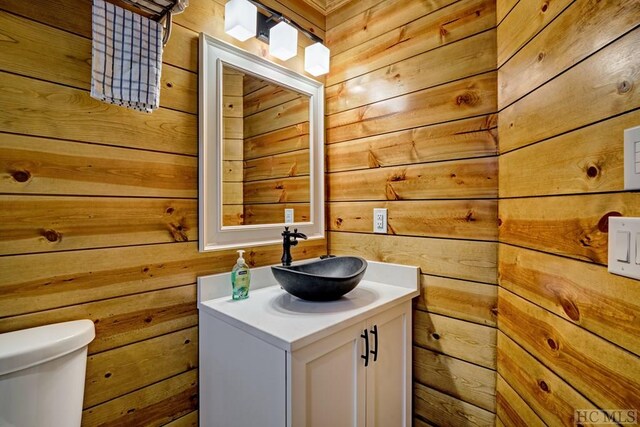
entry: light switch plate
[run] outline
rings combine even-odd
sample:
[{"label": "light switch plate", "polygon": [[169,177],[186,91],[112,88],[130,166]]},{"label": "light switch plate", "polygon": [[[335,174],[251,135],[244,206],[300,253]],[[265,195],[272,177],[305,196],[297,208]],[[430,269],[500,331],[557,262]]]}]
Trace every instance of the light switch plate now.
[{"label": "light switch plate", "polygon": [[374,208],[373,223],[373,233],[387,233],[387,208]]},{"label": "light switch plate", "polygon": [[640,254],[637,253],[640,248],[640,218],[622,217],[609,217],[608,242],[608,271],[612,273],[640,280]]},{"label": "light switch plate", "polygon": [[640,189],[640,126],[624,130],[624,190],[633,190]]}]

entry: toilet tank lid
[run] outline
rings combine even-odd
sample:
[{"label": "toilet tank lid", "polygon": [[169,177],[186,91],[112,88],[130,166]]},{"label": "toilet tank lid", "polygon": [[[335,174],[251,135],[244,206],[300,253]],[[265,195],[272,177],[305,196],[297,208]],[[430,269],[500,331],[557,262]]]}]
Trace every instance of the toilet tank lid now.
[{"label": "toilet tank lid", "polygon": [[0,375],[22,370],[63,356],[89,344],[95,338],[95,329],[92,320],[79,320],[54,324],[0,334]]}]

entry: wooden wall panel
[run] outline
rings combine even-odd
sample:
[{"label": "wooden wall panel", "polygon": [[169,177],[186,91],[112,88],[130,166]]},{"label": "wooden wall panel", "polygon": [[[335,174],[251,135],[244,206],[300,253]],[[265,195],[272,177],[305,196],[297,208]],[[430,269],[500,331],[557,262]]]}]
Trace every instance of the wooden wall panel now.
[{"label": "wooden wall panel", "polygon": [[414,345],[413,352],[413,364],[414,376],[417,382],[445,393],[451,396],[495,413],[495,371],[442,354],[427,350]]},{"label": "wooden wall panel", "polygon": [[[506,384],[511,387],[520,399],[512,399],[509,394],[503,394],[504,402],[502,406],[522,407],[514,416],[526,417],[527,421],[535,424],[536,420],[532,412],[548,425],[575,426],[575,410],[593,408],[592,404],[560,377],[531,355],[510,338],[501,330],[498,334],[498,366],[499,378],[503,378]],[[510,417],[500,417],[504,419]]]},{"label": "wooden wall panel", "polygon": [[447,354],[459,359],[492,369],[496,369],[496,334],[493,328],[472,323],[462,320],[426,312],[416,309],[413,320],[413,335],[414,343],[433,352]]},{"label": "wooden wall panel", "polygon": [[420,267],[423,273],[445,276],[467,280],[476,280],[488,283],[497,283],[496,272],[497,246],[494,242],[484,242],[448,239],[361,234],[357,233],[329,232],[330,247],[331,253],[339,255],[358,255],[368,259],[394,263],[416,265]]},{"label": "wooden wall panel", "polygon": [[510,245],[500,245],[499,255],[501,286],[521,296],[553,313],[598,335],[640,356],[640,287],[630,285],[630,280],[623,277],[609,274],[606,267],[562,258],[528,249],[514,247]]},{"label": "wooden wall panel", "polygon": [[[247,76],[245,80],[243,96],[244,122],[244,143],[243,196],[245,200],[243,216],[246,224],[269,224],[283,222],[285,205],[294,209],[294,221],[301,221],[304,217],[308,218],[308,210],[311,189],[310,180],[310,158],[311,150],[308,132],[309,128],[310,108],[308,97],[276,84]],[[296,211],[294,204],[299,204],[305,207],[300,211]],[[269,204],[264,208],[259,208],[260,203]],[[264,83],[262,87],[256,88]]]},{"label": "wooden wall panel", "polygon": [[507,382],[503,379],[501,375],[497,375],[497,379],[496,388],[497,420],[499,419],[503,425],[511,427],[527,426],[536,427],[545,427],[546,425]]},{"label": "wooden wall panel", "polygon": [[131,343],[140,341],[197,325],[196,292],[196,284],[170,288],[101,300],[31,313],[0,319],[0,331],[28,328],[72,320],[80,316],[93,321],[96,329],[96,338],[89,344],[89,355],[113,349]]},{"label": "wooden wall panel", "polygon": [[97,194],[104,196],[167,197],[194,198],[197,194],[197,159],[191,156],[160,153],[139,150],[133,157],[130,149],[11,134],[0,132],[0,189],[3,193],[61,195],[80,195],[85,196]]},{"label": "wooden wall panel", "polygon": [[73,88],[4,72],[0,72],[0,109],[3,113],[0,122],[1,131],[13,133],[97,143],[166,152],[195,155],[197,151],[197,117],[188,113],[160,108],[151,115],[141,115],[137,112],[101,102],[90,97],[88,91]]},{"label": "wooden wall panel", "polygon": [[436,425],[442,427],[458,427],[462,426],[475,427],[493,427],[495,424],[495,415],[491,412],[455,398],[431,388],[425,386],[419,383],[414,383],[414,412],[420,422],[420,418],[427,420],[430,425]]},{"label": "wooden wall panel", "polygon": [[[495,5],[493,0],[430,1],[398,0],[384,1],[366,0],[348,2],[327,15],[327,40],[331,53],[331,69],[326,79],[327,193],[329,251],[336,254],[356,254],[369,259],[420,266],[423,291],[414,311],[414,418],[416,425],[493,425],[495,418],[496,255],[497,225],[497,95]],[[388,208],[388,234],[372,234],[373,208]]]},{"label": "wooden wall panel", "polygon": [[[90,425],[98,425],[106,427],[116,427],[124,424],[135,425],[166,425],[175,426],[177,422],[184,423],[190,421],[186,417],[195,417],[194,424],[179,424],[197,426],[198,390],[198,369],[192,369],[176,376],[91,408],[84,412],[84,423]],[[172,423],[166,424],[176,417],[180,417]],[[154,420],[150,424],[149,420]]]},{"label": "wooden wall panel", "polygon": [[[557,18],[528,43],[507,63],[500,68],[501,81],[499,108],[504,108],[519,98],[618,38],[638,25],[637,17],[640,12],[640,4],[634,0],[622,0],[611,3],[595,3],[590,0],[576,0]],[[508,51],[507,55],[518,49],[523,41],[513,37],[517,35],[530,36],[541,28],[532,17],[538,15],[544,8],[544,2],[540,7],[538,2],[526,1],[520,3],[500,26],[499,33],[504,29],[503,40],[498,39],[501,47],[505,45],[500,41],[514,40],[514,46],[505,46]],[[599,81],[599,75],[613,75],[616,69],[606,67],[605,71],[592,70],[583,77],[588,80]],[[625,56],[624,44],[628,43],[637,44],[637,36],[620,45],[602,52],[610,54],[614,52],[621,58]],[[551,1],[543,15],[556,13],[569,2],[564,0],[555,4]],[[512,15],[530,23],[533,27],[531,32],[523,29],[523,24],[518,22],[509,22]],[[588,64],[593,64],[602,59],[596,56]],[[521,78],[523,72],[528,74],[526,79]],[[499,65],[504,62],[499,57]],[[609,61],[614,58],[608,58],[604,61]],[[626,65],[621,63],[622,68]]]},{"label": "wooden wall panel", "polygon": [[421,294],[415,303],[418,308],[431,312],[485,325],[496,326],[497,302],[497,286],[431,275],[423,274],[421,278]]},{"label": "wooden wall panel", "polygon": [[640,408],[640,365],[638,357],[543,309],[506,290],[501,288],[499,292],[498,308],[499,312],[499,328],[547,366],[551,365],[558,374],[602,409]]},{"label": "wooden wall panel", "polygon": [[[117,348],[112,351],[95,354],[88,357],[84,401],[84,408],[90,407],[136,390],[142,386],[149,385],[196,367],[198,363],[197,349],[198,337],[197,327],[171,333],[163,336]],[[138,356],[144,353],[144,357]]]},{"label": "wooden wall panel", "polygon": [[439,86],[381,101],[377,103],[341,112],[327,117],[327,138],[332,142],[339,142],[394,131],[491,113],[495,111],[496,95],[496,75],[494,71]]},{"label": "wooden wall panel", "polygon": [[[332,43],[328,44],[332,49],[331,68],[326,80],[327,87],[337,84],[379,68],[400,62],[411,57],[491,28],[495,25],[495,2],[491,0],[468,0],[455,3],[420,17],[403,15],[406,23],[398,27],[388,26],[383,34],[351,48],[342,53],[334,54]],[[439,0],[435,2],[410,2],[420,7],[419,3],[427,5],[443,3]],[[367,19],[368,9],[353,19]],[[366,30],[363,26],[351,32],[350,36]],[[391,4],[396,2],[383,2],[379,5]],[[392,13],[404,14],[402,9]],[[439,67],[446,70],[451,64]],[[360,0],[356,3],[365,3]],[[381,25],[386,25],[382,20]]]},{"label": "wooden wall panel", "polygon": [[23,196],[0,196],[0,204],[3,208],[0,212],[0,255],[23,253],[41,252],[127,245],[132,243],[143,244],[170,242],[193,241],[197,240],[197,201],[187,199],[153,199],[89,197]]},{"label": "wooden wall panel", "polygon": [[[243,151],[244,131],[243,87],[244,73],[224,65],[223,70],[223,83],[222,92],[223,96],[222,119],[224,125],[223,136],[223,144],[230,144],[229,148],[223,146],[222,178],[223,186],[222,225],[227,226],[244,225],[244,218],[242,213],[243,197],[242,190],[244,165],[243,160],[244,156],[238,153]],[[226,157],[228,152],[231,157]],[[231,190],[231,194],[226,192]]]},{"label": "wooden wall panel", "polygon": [[505,199],[500,201],[500,235],[502,241],[606,265],[608,253],[607,243],[608,239],[608,216],[640,216],[640,193],[611,193],[613,194],[567,195],[560,204],[557,197],[544,197]]},{"label": "wooden wall panel", "polygon": [[400,200],[423,199],[450,199],[454,193],[460,198],[495,198],[497,194],[497,157],[487,157],[486,158],[430,163],[422,163],[390,168],[374,168],[366,170],[348,171],[329,174],[327,180],[329,188],[328,193],[328,200],[333,201],[366,200]]},{"label": "wooden wall panel", "polygon": [[623,151],[619,148],[623,146],[624,130],[640,123],[640,109],[630,112],[575,131],[557,136],[549,140],[501,155],[499,162],[500,185],[499,192],[502,197],[539,196],[544,195],[575,194],[616,191],[623,188]]},{"label": "wooden wall panel", "polygon": [[499,269],[497,362],[499,377],[497,388],[498,416],[505,425],[545,425],[575,426],[575,409],[639,409],[640,361],[637,281],[609,274],[606,270],[609,216],[640,216],[637,192],[623,192],[623,129],[639,125],[638,58],[634,55],[640,34],[640,4],[636,1],[601,2],[585,0],[540,2],[532,0],[498,1],[499,26],[497,32],[498,71],[499,190]]},{"label": "wooden wall panel", "polygon": [[446,123],[415,128],[407,130],[388,133],[353,140],[338,144],[332,144],[330,140],[326,146],[327,158],[327,171],[333,172],[371,168],[446,160],[460,156],[464,158],[469,158],[495,155],[497,151],[497,129],[496,116],[490,115]]},{"label": "wooden wall panel", "polygon": [[266,133],[272,132],[276,130],[290,127],[294,127],[309,120],[309,99],[305,97],[299,97],[268,109],[262,110],[244,118],[244,138],[247,139]]},{"label": "wooden wall panel", "polygon": [[285,128],[254,137],[245,139],[245,157],[247,160],[264,156],[307,148],[309,147],[309,125],[307,121],[298,125]]},{"label": "wooden wall panel", "polygon": [[[191,0],[187,12],[175,17],[171,38],[164,51],[161,86],[161,108],[149,115],[98,102],[89,97],[91,54],[91,0],[35,0],[28,2],[9,0],[0,2],[0,34],[5,43],[0,52],[0,193],[0,332],[4,332],[51,323],[84,318],[94,321],[97,334],[89,349],[83,425],[193,426],[198,422],[196,277],[228,271],[235,261],[234,251],[200,254],[197,249],[197,34],[203,30],[263,57],[268,57],[266,45],[255,40],[240,44],[223,33],[223,0]],[[318,34],[324,34],[324,19],[312,8],[305,9],[301,2],[268,1],[269,5],[295,15],[295,19]],[[277,263],[282,253],[280,246],[246,248],[250,266]],[[303,242],[293,250],[298,260],[326,253],[326,241]],[[292,147],[294,138],[305,139],[309,126],[300,125],[280,145]],[[280,65],[301,72],[302,55]],[[229,160],[242,161],[242,150],[229,145]],[[271,142],[269,134],[252,143],[258,149]],[[309,42],[301,38],[300,53]]]},{"label": "wooden wall panel", "polygon": [[[410,92],[423,89],[471,75],[495,70],[495,44],[496,36],[495,31],[491,30],[457,42],[445,45],[441,48],[432,50],[386,67],[380,68],[344,82],[328,87],[326,91],[326,113],[330,114],[372,103]],[[441,64],[445,63],[452,64],[444,70],[440,67],[435,67],[431,64]],[[423,3],[412,1],[413,5]]]},{"label": "wooden wall panel", "polygon": [[[535,96],[530,95],[504,109],[500,113],[499,128],[501,152],[509,151],[595,122],[640,107],[640,75],[628,71],[634,69],[636,58],[633,53],[640,42],[640,29],[636,29],[573,67],[570,72],[562,74],[536,90]],[[500,81],[509,80],[508,76],[501,74]],[[501,105],[505,105],[505,97],[500,95]],[[544,126],[539,125],[544,119]]]}]

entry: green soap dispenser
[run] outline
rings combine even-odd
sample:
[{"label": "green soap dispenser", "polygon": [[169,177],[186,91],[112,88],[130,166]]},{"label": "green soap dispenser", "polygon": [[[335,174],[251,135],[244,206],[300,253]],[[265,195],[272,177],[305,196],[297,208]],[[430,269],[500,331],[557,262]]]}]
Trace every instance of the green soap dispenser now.
[{"label": "green soap dispenser", "polygon": [[243,258],[244,250],[238,250],[239,257],[231,272],[232,292],[232,300],[240,300],[248,298],[249,295],[250,279],[251,274],[248,266]]}]

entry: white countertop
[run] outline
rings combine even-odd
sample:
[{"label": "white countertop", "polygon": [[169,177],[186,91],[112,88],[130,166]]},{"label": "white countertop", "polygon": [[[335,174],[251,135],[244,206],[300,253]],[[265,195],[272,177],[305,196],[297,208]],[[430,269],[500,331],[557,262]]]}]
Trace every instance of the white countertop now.
[{"label": "white countertop", "polygon": [[302,300],[282,290],[273,277],[270,267],[252,268],[251,288],[248,299],[237,301],[230,299],[231,289],[229,273],[207,276],[198,278],[198,307],[201,315],[209,315],[220,319],[286,351],[293,351],[360,321],[419,295],[419,271],[418,267],[368,261],[368,268],[363,279],[356,288],[338,300],[330,302],[312,302]]}]

